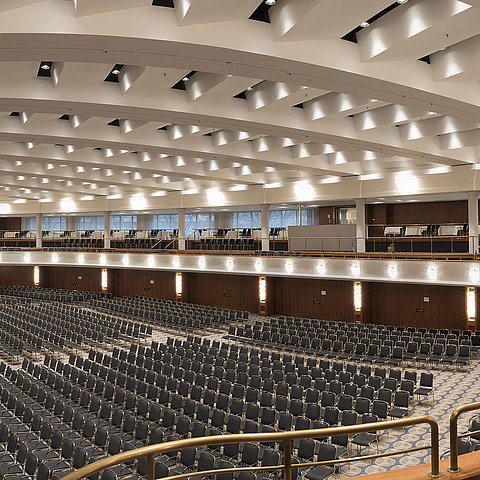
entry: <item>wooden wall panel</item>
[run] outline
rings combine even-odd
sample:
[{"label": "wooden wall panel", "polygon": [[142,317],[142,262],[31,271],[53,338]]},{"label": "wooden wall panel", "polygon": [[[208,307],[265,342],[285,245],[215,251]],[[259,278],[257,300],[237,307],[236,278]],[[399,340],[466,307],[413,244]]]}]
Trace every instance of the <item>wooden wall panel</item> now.
[{"label": "wooden wall panel", "polygon": [[332,206],[328,206],[326,207],[320,207],[318,208],[319,216],[319,225],[324,225],[335,224],[337,223],[336,214],[336,208]]},{"label": "wooden wall panel", "polygon": [[41,285],[48,288],[54,288],[70,290],[89,291],[101,291],[101,268],[75,267],[62,267],[41,267]]},{"label": "wooden wall panel", "polygon": [[370,225],[378,224],[379,225],[385,225],[389,223],[387,215],[387,210],[388,204],[367,204],[366,207],[366,223]]},{"label": "wooden wall panel", "polygon": [[437,224],[456,223],[461,224],[468,223],[468,212],[466,199],[458,201],[420,202],[409,203],[387,204],[370,204],[366,206],[366,220],[367,224],[390,225],[424,224]]},{"label": "wooden wall panel", "polygon": [[5,231],[20,231],[21,229],[21,225],[22,221],[21,217],[0,217],[0,230]]},{"label": "wooden wall panel", "polygon": [[189,302],[203,305],[207,305],[225,308],[237,309],[254,312],[258,312],[258,277],[252,276],[229,275],[198,273],[184,273],[184,277],[187,277],[187,281],[189,290]]},{"label": "wooden wall panel", "polygon": [[[385,324],[434,328],[464,329],[466,325],[465,287],[450,286],[385,283],[370,283],[364,282],[365,302],[364,323]],[[429,301],[425,303],[424,298],[428,297]]]},{"label": "wooden wall panel", "polygon": [[33,266],[25,266],[22,265],[18,266],[0,266],[0,286],[18,285],[27,286],[33,286]]},{"label": "wooden wall panel", "polygon": [[[114,296],[146,296],[155,298],[175,300],[175,272],[167,271],[139,270],[133,269],[129,270],[125,269],[112,269],[111,272]],[[186,287],[184,277],[184,288]]]},{"label": "wooden wall panel", "polygon": [[[349,281],[338,281],[323,279],[284,278],[278,277],[273,279],[274,301],[274,313],[298,316],[318,318],[324,318],[351,321],[353,321],[353,283]],[[322,291],[326,292],[326,295],[322,295]]]}]

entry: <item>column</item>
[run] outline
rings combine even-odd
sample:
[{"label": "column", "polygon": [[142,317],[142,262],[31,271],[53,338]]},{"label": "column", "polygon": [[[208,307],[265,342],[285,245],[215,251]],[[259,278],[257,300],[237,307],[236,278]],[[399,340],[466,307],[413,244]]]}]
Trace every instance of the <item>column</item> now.
[{"label": "column", "polygon": [[262,251],[266,251],[270,250],[269,231],[269,204],[265,205],[261,205],[261,227],[262,247]]},{"label": "column", "polygon": [[365,199],[356,199],[356,227],[357,249],[357,253],[364,253],[366,248],[366,244],[365,239],[366,235],[365,216]]},{"label": "column", "polygon": [[302,207],[300,204],[298,207],[298,225],[301,226],[302,224]]},{"label": "column", "polygon": [[106,249],[110,249],[111,247],[110,232],[110,212],[104,212],[104,248]]},{"label": "column", "polygon": [[36,248],[42,248],[42,214],[37,212],[36,217]]},{"label": "column", "polygon": [[186,248],[186,243],[185,222],[185,214],[186,210],[184,209],[178,209],[178,250],[185,250]]},{"label": "column", "polygon": [[469,253],[476,253],[478,249],[479,243],[478,234],[479,236],[478,221],[478,202],[479,192],[467,192],[468,206],[468,220],[469,234]]}]

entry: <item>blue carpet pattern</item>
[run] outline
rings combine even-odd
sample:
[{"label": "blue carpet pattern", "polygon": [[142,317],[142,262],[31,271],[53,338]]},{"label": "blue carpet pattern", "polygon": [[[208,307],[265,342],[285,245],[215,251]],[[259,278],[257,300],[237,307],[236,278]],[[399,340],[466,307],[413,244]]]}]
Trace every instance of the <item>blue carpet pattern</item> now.
[{"label": "blue carpet pattern", "polygon": [[[415,397],[415,402],[411,404],[412,409],[408,416],[432,415],[439,423],[440,439],[440,456],[446,459],[449,455],[449,421],[451,412],[458,406],[480,400],[480,361],[474,360],[469,371],[439,370],[430,370],[434,375],[435,401],[430,397],[419,404]],[[367,461],[361,461],[342,465],[340,472],[329,478],[339,478],[350,477],[358,475],[378,473],[400,468],[422,464],[430,461],[430,450],[423,450],[407,454]],[[408,428],[404,431],[400,429],[390,430],[388,434],[382,433],[378,446],[380,452],[412,448],[430,443],[430,430],[428,425],[421,425]],[[461,434],[468,429],[469,421],[477,412],[464,413],[460,418],[458,430]],[[362,455],[375,454],[377,451],[374,443],[370,448],[362,450]],[[349,455],[353,457],[356,453],[355,445]]]}]

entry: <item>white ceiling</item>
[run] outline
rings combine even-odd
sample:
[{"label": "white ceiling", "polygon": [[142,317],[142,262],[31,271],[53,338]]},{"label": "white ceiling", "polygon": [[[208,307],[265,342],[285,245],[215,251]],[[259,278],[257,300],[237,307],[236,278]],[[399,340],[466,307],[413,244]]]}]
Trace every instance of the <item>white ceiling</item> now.
[{"label": "white ceiling", "polygon": [[[389,0],[279,0],[269,11],[270,23],[248,19],[261,0],[174,0],[175,8],[152,6],[152,0],[4,0],[0,1],[0,213],[132,211],[182,208],[251,206],[261,204],[346,202],[359,198],[462,198],[463,192],[480,189],[473,165],[480,161],[480,1],[410,0],[375,20],[375,15],[397,2]],[[357,32],[357,43],[341,39],[362,22],[373,18],[369,27]],[[116,83],[103,81],[116,64],[123,65]],[[52,62],[49,78],[36,76],[41,62]],[[180,81],[185,90],[171,88]],[[194,70],[188,82],[181,80]],[[428,55],[430,63],[418,60]],[[234,98],[243,91],[245,98]]]}]

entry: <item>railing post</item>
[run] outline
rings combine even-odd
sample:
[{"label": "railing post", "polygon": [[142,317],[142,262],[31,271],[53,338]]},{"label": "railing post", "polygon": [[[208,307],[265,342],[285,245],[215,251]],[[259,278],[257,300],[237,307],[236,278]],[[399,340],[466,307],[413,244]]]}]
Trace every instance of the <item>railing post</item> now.
[{"label": "railing post", "polygon": [[455,473],[461,470],[458,465],[458,424],[457,422],[459,414],[461,413],[457,407],[452,413],[450,417],[450,466],[448,469],[449,472]]},{"label": "railing post", "polygon": [[430,422],[431,436],[431,471],[428,475],[433,478],[441,477],[443,475],[440,471],[440,467],[439,462],[440,464],[439,445],[439,432],[438,425],[436,421]]},{"label": "railing post", "polygon": [[291,461],[292,448],[292,444],[291,440],[285,438],[284,443],[284,480],[292,480]]},{"label": "railing post", "polygon": [[155,480],[155,455],[149,455],[147,458],[147,480]]}]

